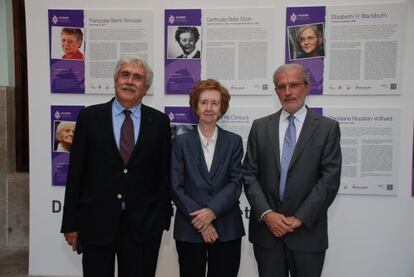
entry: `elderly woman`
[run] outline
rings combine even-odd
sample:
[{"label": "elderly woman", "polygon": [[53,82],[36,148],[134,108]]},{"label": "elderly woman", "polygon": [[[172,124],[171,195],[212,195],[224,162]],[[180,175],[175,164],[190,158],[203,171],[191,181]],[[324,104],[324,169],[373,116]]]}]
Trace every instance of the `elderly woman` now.
[{"label": "elderly woman", "polygon": [[323,36],[322,32],[318,29],[317,25],[304,25],[299,28],[297,38],[297,42],[299,47],[302,53],[296,58],[307,58],[324,56],[323,43]]},{"label": "elderly woman", "polygon": [[58,142],[56,150],[58,152],[69,152],[72,144],[75,128],[75,122],[63,121],[58,124],[58,125],[56,129],[56,142]]},{"label": "elderly woman", "polygon": [[80,28],[63,28],[61,32],[61,46],[64,53],[63,57],[61,58],[66,59],[82,60],[84,59],[84,55],[83,54],[80,50],[83,40],[83,34]]},{"label": "elderly woman", "polygon": [[173,142],[171,168],[171,180],[172,197],[177,209],[175,219],[174,235],[178,254],[181,277],[205,277],[206,266],[208,263],[208,277],[225,277],[237,276],[240,260],[241,237],[245,234],[239,207],[239,197],[241,193],[241,161],[243,154],[241,137],[217,126],[218,119],[225,114],[229,105],[230,96],[227,90],[217,81],[211,79],[198,82],[191,92],[189,102],[192,110],[199,120],[197,128],[175,138]]}]

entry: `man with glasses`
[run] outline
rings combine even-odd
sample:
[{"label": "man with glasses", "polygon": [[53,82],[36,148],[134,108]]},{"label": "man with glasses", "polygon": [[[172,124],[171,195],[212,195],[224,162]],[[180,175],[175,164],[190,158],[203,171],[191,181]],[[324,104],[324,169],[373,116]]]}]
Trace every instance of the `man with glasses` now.
[{"label": "man with glasses", "polygon": [[276,93],[282,106],[281,110],[268,116],[255,120],[250,131],[243,168],[245,192],[251,206],[251,213],[249,225],[249,239],[253,244],[260,277],[285,277],[289,276],[296,277],[315,277],[321,275],[326,251],[328,247],[327,222],[327,209],[334,200],[340,184],[341,166],[340,131],[338,122],[313,112],[303,104],[311,86],[306,69],[298,64],[287,64],[278,68],[273,75]]}]

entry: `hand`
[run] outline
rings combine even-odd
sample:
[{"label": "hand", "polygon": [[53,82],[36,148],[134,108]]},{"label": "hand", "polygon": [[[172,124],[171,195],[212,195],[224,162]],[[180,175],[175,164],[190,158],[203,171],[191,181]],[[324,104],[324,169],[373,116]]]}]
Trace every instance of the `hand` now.
[{"label": "hand", "polygon": [[274,236],[281,238],[282,237],[286,234],[294,231],[290,223],[284,215],[273,211],[270,211],[263,216],[263,219]]},{"label": "hand", "polygon": [[296,229],[303,225],[302,221],[298,218],[294,216],[289,216],[291,217],[287,217],[285,221],[286,223],[286,224],[290,225],[293,229]]},{"label": "hand", "polygon": [[64,236],[67,243],[71,246],[73,251],[76,251],[76,247],[78,239],[78,232],[71,232],[67,233],[64,233]]},{"label": "hand", "polygon": [[216,218],[215,214],[212,209],[207,207],[196,211],[190,214],[193,218],[191,222],[194,228],[200,231],[200,232],[204,230],[208,225],[210,225],[212,221]]},{"label": "hand", "polygon": [[218,239],[218,235],[216,230],[212,224],[209,224],[201,233],[201,234],[205,243],[212,244]]}]

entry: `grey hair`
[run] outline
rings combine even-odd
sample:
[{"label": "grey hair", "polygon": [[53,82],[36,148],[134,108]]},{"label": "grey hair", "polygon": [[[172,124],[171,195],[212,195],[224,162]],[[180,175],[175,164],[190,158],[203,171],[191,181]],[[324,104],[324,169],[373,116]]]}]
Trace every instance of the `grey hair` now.
[{"label": "grey hair", "polygon": [[285,64],[281,66],[276,69],[273,75],[273,82],[275,86],[277,86],[276,79],[279,73],[289,70],[298,70],[302,71],[303,75],[303,81],[305,85],[308,85],[310,83],[309,76],[308,72],[306,68],[300,64],[292,63],[288,64]]},{"label": "grey hair", "polygon": [[60,136],[64,129],[70,126],[76,127],[75,126],[75,122],[69,121],[62,121],[57,125],[55,133],[55,137],[57,141],[60,141]]},{"label": "grey hair", "polygon": [[152,83],[153,79],[153,71],[149,64],[144,60],[136,56],[124,56],[119,59],[115,69],[114,72],[114,81],[116,82],[117,79],[119,75],[121,67],[125,64],[135,64],[144,68],[146,73],[145,84],[148,87],[150,87]]}]

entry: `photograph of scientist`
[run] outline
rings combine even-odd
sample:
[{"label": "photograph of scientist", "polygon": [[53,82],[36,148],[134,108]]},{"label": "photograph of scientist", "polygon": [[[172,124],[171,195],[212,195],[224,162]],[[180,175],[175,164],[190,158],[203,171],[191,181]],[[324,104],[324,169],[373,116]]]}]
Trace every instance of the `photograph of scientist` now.
[{"label": "photograph of scientist", "polygon": [[75,130],[75,122],[67,121],[61,121],[56,124],[55,138],[55,151],[58,152],[70,152],[70,148],[72,144],[74,134]]},{"label": "photograph of scientist", "polygon": [[182,54],[181,54],[175,58],[184,59],[196,59],[201,57],[201,52],[195,48],[198,41],[200,38],[200,34],[197,28],[195,27],[178,27],[175,33],[175,39],[179,45],[182,50]]},{"label": "photograph of scientist", "polygon": [[314,24],[312,25],[306,25],[295,27],[289,29],[290,53],[291,60],[297,59],[301,59],[321,57],[325,56],[324,49],[324,45],[323,24]]},{"label": "photograph of scientist", "polygon": [[83,40],[83,34],[80,28],[63,28],[60,35],[61,42],[61,46],[64,53],[64,54],[61,59],[67,59],[82,60],[84,59],[84,55],[80,50]]}]

